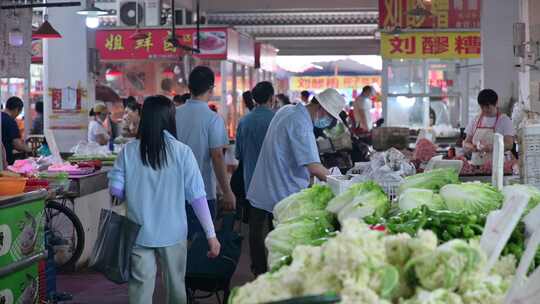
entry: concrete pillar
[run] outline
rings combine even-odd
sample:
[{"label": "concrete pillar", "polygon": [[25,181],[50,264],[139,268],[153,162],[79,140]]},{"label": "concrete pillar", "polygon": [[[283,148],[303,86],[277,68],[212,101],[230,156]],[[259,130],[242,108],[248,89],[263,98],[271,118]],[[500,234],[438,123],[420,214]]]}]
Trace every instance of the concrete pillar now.
[{"label": "concrete pillar", "polygon": [[519,70],[514,66],[517,62],[513,54],[513,24],[519,20],[519,1],[497,0],[484,0],[482,3],[481,26],[482,51],[483,71],[482,80],[483,88],[490,88],[495,90],[499,96],[499,104],[502,109],[507,109],[511,98],[516,99],[518,96],[518,74]]},{"label": "concrete pillar", "polygon": [[[80,128],[68,128],[53,129],[57,144],[61,152],[67,152],[80,141],[87,140],[88,113],[95,101],[95,81],[89,70],[88,59],[88,49],[96,44],[93,33],[88,31],[85,24],[85,17],[75,14],[82,7],[47,8],[48,19],[54,28],[62,35],[62,39],[45,39],[43,45],[44,59],[44,97],[45,129],[58,125],[57,119],[63,116],[64,124],[72,126],[79,124]],[[52,112],[52,102],[51,97],[48,93],[51,88],[63,89],[68,87],[84,89],[86,93],[82,98],[82,108],[80,113],[58,115]],[[86,1],[80,1],[84,7]],[[66,2],[70,0],[61,0]]]}]

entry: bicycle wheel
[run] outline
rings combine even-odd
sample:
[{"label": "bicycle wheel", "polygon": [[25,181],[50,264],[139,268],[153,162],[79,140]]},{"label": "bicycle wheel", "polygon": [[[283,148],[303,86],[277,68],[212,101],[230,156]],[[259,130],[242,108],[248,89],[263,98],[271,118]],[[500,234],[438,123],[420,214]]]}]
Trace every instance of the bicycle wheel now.
[{"label": "bicycle wheel", "polygon": [[82,253],[84,246],[84,232],[83,227],[79,219],[72,210],[56,201],[47,201],[45,209],[46,223],[46,227],[49,231],[51,236],[50,241],[54,251],[54,258],[57,269],[62,270],[70,270],[74,269],[75,265]]}]

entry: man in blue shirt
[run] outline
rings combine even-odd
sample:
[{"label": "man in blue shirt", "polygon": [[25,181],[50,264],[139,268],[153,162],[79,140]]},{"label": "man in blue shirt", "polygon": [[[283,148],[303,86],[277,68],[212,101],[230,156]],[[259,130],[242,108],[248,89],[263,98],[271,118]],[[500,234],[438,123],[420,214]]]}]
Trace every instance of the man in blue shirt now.
[{"label": "man in blue shirt", "polygon": [[286,106],[279,110],[274,117],[267,132],[248,192],[247,197],[253,207],[269,212],[273,211],[274,206],[283,199],[308,187],[310,182],[310,176],[315,176],[324,182],[330,173],[321,163],[313,131],[314,126],[321,129],[327,128],[332,125],[334,119],[339,119],[339,114],[345,105],[345,99],[334,89],[328,89],[313,97],[310,103],[306,106],[300,104],[292,106]]},{"label": "man in blue shirt", "polygon": [[[256,103],[256,107],[239,122],[236,138],[236,158],[242,163],[245,191],[247,193],[258,158],[269,126],[274,114],[271,108],[274,97],[274,88],[270,82],[265,81],[257,84],[253,89],[251,93]],[[271,214],[263,210],[251,207],[249,211],[249,231],[250,253],[252,265],[252,270],[255,275],[259,275],[265,272],[267,268],[265,248],[264,244],[265,234],[265,226],[271,226]]]},{"label": "man in blue shirt", "polygon": [[[222,117],[209,109],[208,103],[212,95],[214,84],[214,74],[210,68],[203,66],[198,66],[190,73],[188,86],[192,96],[183,106],[176,108],[176,123],[178,140],[192,148],[204,181],[209,207],[213,217],[215,216],[216,200],[216,177],[223,192],[224,209],[235,210],[236,200],[229,184],[223,150],[229,143],[224,121]],[[187,205],[188,225],[188,238],[192,239],[195,233],[204,232],[191,208]]]},{"label": "man in blue shirt", "polygon": [[31,152],[31,149],[26,146],[21,138],[20,131],[15,119],[22,113],[23,107],[23,102],[20,98],[13,96],[6,101],[6,108],[1,114],[1,121],[2,143],[5,149],[7,162],[10,166],[15,161],[13,153],[13,149],[22,152]]}]

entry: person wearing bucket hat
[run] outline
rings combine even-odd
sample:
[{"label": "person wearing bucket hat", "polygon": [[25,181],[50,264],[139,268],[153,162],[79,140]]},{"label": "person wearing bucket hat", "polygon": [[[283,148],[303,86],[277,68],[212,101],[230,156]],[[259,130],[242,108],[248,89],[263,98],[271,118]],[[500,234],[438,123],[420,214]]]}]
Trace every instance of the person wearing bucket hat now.
[{"label": "person wearing bucket hat", "polygon": [[325,181],[329,172],[321,163],[313,130],[314,126],[320,128],[326,128],[332,125],[333,121],[338,118],[345,104],[344,98],[334,89],[328,89],[315,96],[307,106],[300,104],[284,107],[277,112],[271,122],[264,140],[262,147],[248,191],[247,197],[253,207],[271,214],[275,205],[286,197],[308,187],[310,182],[310,176],[314,176],[321,180]]},{"label": "person wearing bucket hat", "polygon": [[107,106],[103,103],[96,103],[90,112],[91,119],[89,123],[88,130],[88,143],[96,143],[103,146],[108,144],[110,137],[109,131],[107,129],[104,124],[108,117],[109,113]]}]

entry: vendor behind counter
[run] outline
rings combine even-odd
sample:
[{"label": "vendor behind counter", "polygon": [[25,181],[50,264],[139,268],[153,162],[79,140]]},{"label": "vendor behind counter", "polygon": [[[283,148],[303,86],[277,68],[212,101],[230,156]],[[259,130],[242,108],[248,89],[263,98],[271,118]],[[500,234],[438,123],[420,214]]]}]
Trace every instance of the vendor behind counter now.
[{"label": "vendor behind counter", "polygon": [[482,112],[475,119],[470,122],[466,129],[467,136],[463,144],[466,153],[471,155],[472,164],[480,166],[491,160],[493,148],[493,134],[498,133],[504,136],[504,140],[505,150],[511,150],[514,142],[515,131],[511,119],[506,115],[500,112],[498,105],[498,95],[494,90],[488,89],[483,89],[478,96],[478,103]]}]

